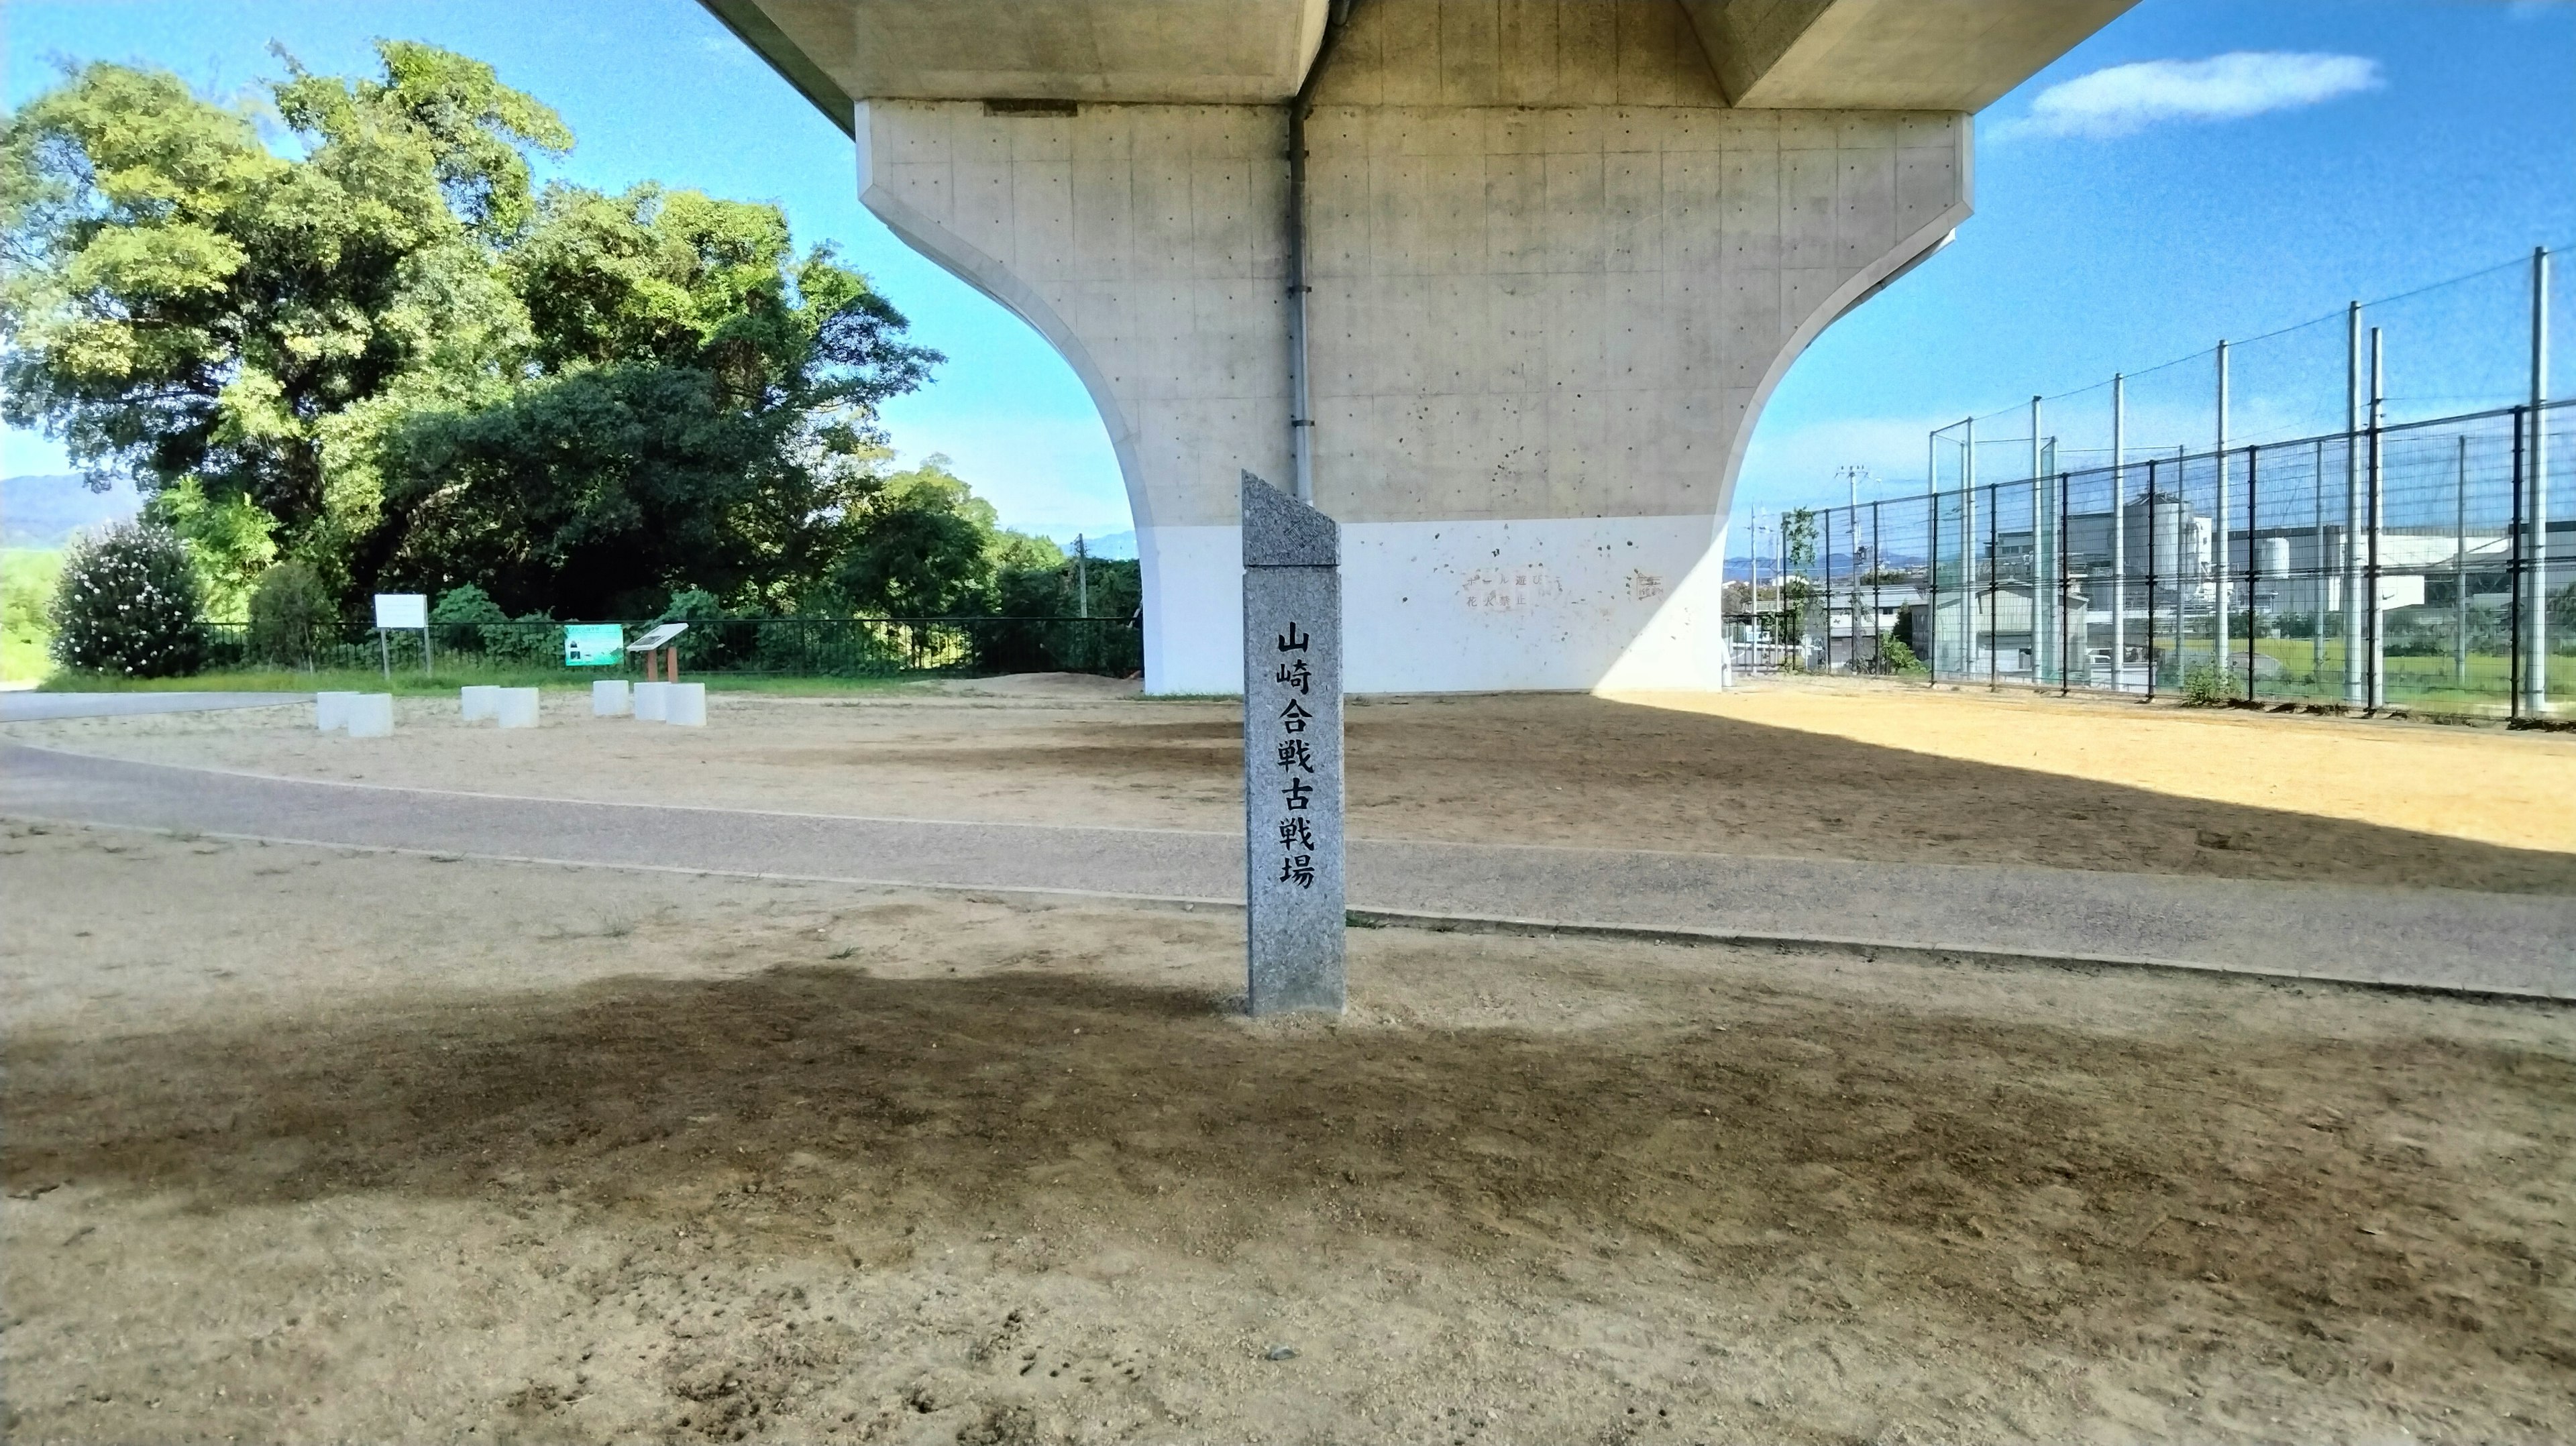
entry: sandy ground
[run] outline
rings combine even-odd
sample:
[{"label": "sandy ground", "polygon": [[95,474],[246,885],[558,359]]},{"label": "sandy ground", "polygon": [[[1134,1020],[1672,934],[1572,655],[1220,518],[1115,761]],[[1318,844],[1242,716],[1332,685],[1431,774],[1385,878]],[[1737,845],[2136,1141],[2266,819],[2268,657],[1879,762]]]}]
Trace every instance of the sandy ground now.
[{"label": "sandy ground", "polygon": [[0,1358],[10,1440],[850,1440],[955,1443],[1282,1441],[2565,1440],[2576,1434],[2576,1233],[2569,1229],[2576,1013],[2231,979],[1377,930],[1354,932],[1354,1008],[1344,1021],[1255,1024],[1227,1012],[1240,972],[1236,917],[534,868],[17,825],[0,842],[10,916],[0,943],[7,1065]]},{"label": "sandy ground", "polygon": [[[1357,700],[1348,713],[1351,830],[1362,837],[1548,843],[1892,862],[1978,863],[2498,891],[2576,893],[2576,736],[2162,708],[2126,703],[1814,685],[1616,701],[1575,695]],[[1043,679],[821,700],[718,694],[703,732],[589,717],[586,694],[549,695],[545,727],[508,733],[460,723],[444,700],[403,700],[393,740],[316,736],[306,710],[10,724],[8,736],[132,758],[401,785],[861,815],[1226,829],[1240,827],[1239,720],[1229,704],[1138,701],[1104,680]]]}]

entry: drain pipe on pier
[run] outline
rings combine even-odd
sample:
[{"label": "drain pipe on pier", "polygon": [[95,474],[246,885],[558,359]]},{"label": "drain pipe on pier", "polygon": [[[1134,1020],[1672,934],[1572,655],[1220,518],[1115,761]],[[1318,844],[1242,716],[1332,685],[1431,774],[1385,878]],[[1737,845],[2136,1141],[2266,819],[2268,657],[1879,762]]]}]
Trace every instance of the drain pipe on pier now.
[{"label": "drain pipe on pier", "polygon": [[1287,133],[1288,189],[1286,231],[1289,366],[1291,390],[1292,495],[1300,502],[1313,505],[1313,421],[1309,378],[1307,244],[1305,122],[1322,74],[1338,36],[1348,20],[1354,0],[1333,0],[1317,52],[1296,95],[1289,102]]}]

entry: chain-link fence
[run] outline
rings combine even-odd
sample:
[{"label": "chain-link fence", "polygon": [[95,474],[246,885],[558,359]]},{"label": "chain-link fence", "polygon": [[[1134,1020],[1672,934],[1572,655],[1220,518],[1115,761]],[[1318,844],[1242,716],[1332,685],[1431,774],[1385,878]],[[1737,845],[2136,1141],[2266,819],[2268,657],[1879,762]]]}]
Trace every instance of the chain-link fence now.
[{"label": "chain-link fence", "polygon": [[2536,716],[2576,698],[2576,493],[2576,403],[2559,402],[2096,466],[2052,469],[2044,446],[2031,476],[1800,514],[1814,537],[1751,610],[1763,640],[1794,667],[1915,674],[1934,681],[2116,690],[2125,693]]},{"label": "chain-link fence", "polygon": [[[977,617],[921,619],[787,617],[693,621],[675,642],[684,674],[882,677],[910,674],[981,674],[1058,671],[1130,677],[1142,668],[1142,633],[1134,619],[1043,617]],[[209,668],[280,666],[331,669],[508,669],[563,665],[564,623],[522,622],[437,623],[426,631],[353,632],[290,657],[263,647],[247,624],[206,623]],[[650,621],[621,624],[630,639],[656,625]]]}]

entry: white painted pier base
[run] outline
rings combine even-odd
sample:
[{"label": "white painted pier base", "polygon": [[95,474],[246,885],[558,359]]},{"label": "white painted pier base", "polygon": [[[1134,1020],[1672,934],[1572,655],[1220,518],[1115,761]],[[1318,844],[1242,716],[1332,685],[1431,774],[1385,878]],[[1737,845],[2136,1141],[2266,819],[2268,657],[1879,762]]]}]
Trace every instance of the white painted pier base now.
[{"label": "white painted pier base", "polygon": [[[1345,524],[1342,530],[1347,689],[1358,693],[1591,689],[1597,687],[1700,689],[1722,687],[1726,657],[1718,625],[1720,549],[1712,517],[1688,516]],[[1153,692],[1228,693],[1240,688],[1240,536],[1233,526],[1142,528],[1138,535],[1146,596],[1146,674]]]}]

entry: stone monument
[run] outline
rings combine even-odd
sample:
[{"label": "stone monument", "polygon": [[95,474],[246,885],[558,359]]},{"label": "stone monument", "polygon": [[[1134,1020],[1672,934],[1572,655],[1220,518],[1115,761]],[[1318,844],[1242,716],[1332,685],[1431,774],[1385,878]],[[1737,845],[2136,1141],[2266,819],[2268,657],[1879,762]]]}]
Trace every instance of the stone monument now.
[{"label": "stone monument", "polygon": [[1246,470],[1241,478],[1248,1009],[1256,1015],[1310,1010],[1340,1013],[1345,1003],[1345,898],[1343,834],[1342,640],[1338,526],[1332,518],[1280,492]]}]

